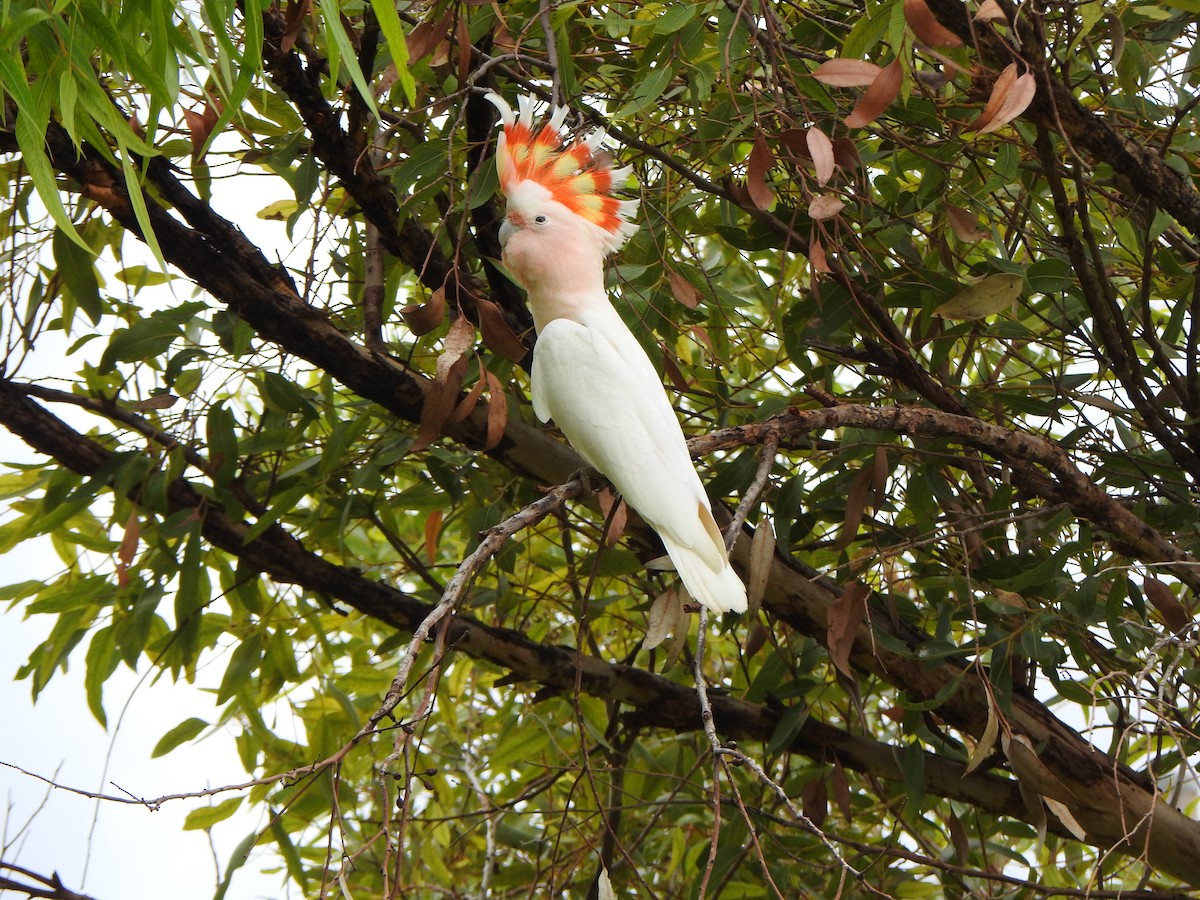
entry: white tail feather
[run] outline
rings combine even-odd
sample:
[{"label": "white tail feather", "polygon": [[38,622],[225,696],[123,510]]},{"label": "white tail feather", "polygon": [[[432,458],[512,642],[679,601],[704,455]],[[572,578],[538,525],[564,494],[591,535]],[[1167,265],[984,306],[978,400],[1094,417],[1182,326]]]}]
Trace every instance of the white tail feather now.
[{"label": "white tail feather", "polygon": [[666,534],[660,534],[668,553],[689,593],[713,612],[745,612],[747,608],[746,587],[727,560],[720,569],[715,569],[702,557],[689,547],[674,542]]}]

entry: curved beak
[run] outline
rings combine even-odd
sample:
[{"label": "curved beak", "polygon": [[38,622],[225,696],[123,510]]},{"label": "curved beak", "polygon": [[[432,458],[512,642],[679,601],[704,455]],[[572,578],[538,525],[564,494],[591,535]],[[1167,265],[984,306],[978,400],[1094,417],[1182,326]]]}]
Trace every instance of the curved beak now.
[{"label": "curved beak", "polygon": [[508,241],[517,228],[508,217],[505,217],[499,229],[499,239],[502,250],[506,247]]}]

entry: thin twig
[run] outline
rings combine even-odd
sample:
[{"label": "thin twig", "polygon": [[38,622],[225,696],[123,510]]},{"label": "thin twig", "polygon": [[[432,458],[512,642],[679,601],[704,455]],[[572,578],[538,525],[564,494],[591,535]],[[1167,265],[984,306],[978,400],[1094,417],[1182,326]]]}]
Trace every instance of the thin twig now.
[{"label": "thin twig", "polygon": [[757,503],[765,487],[774,463],[779,441],[778,435],[773,432],[768,432],[763,441],[759,466],[754,478],[742,498],[726,531],[725,537],[726,549],[731,550],[745,522],[749,512]]}]

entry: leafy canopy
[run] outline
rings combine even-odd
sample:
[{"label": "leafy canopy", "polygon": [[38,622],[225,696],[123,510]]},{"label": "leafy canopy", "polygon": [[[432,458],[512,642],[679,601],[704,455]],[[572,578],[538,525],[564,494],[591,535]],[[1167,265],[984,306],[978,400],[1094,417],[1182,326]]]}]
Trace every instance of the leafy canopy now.
[{"label": "leafy canopy", "polygon": [[[0,27],[4,361],[0,421],[45,458],[2,474],[4,551],[47,535],[62,565],[0,591],[11,608],[55,623],[20,673],[36,694],[69,662],[86,667],[90,713],[105,723],[105,681],[122,665],[194,682],[201,666],[222,659],[213,715],[166,731],[158,755],[217,728],[232,730],[253,786],[195,806],[188,827],[211,828],[245,804],[270,809],[269,824],[243,843],[274,848],[289,881],[306,896],[588,895],[689,896],[1021,896],[1200,884],[1200,825],[1177,810],[1195,796],[1200,440],[1196,4],[1190,0],[1054,6],[949,0],[771,3],[228,2],[8,3]],[[637,172],[641,227],[608,271],[615,303],[662,372],[713,498],[744,517],[733,556],[756,602],[752,615],[699,627],[667,575],[645,568],[662,551],[644,525],[569,478],[582,462],[528,406],[531,318],[499,263],[493,112],[484,89],[567,103],[570,128],[606,127],[611,151]],[[224,896],[245,856],[235,857],[215,891]]]}]

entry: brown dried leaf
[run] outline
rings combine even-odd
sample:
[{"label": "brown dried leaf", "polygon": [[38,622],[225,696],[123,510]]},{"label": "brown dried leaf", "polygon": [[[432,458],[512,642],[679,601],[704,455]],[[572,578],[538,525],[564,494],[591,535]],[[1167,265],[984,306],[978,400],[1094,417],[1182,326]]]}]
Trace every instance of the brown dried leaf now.
[{"label": "brown dried leaf", "polygon": [[468,84],[472,68],[472,46],[465,13],[458,17],[455,33],[458,53],[458,78],[459,84]]},{"label": "brown dried leaf", "polygon": [[1002,748],[1012,770],[1019,780],[1040,795],[1058,800],[1065,803],[1077,803],[1078,799],[1070,789],[1065,785],[1042,763],[1027,736],[1019,734],[1010,735],[1006,733],[1001,738]]},{"label": "brown dried leaf", "polygon": [[823,244],[815,234],[810,241],[808,257],[810,265],[815,272],[829,274],[833,271],[829,266]]},{"label": "brown dried leaf", "polygon": [[966,130],[980,130],[991,122],[995,117],[1003,104],[1017,77],[1017,67],[1015,63],[1011,63],[1002,70],[993,85],[987,104],[977,119],[968,126]]},{"label": "brown dried leaf", "polygon": [[503,358],[519,364],[530,352],[510,327],[498,305],[487,299],[477,296],[475,303],[479,318],[479,328],[483,341],[488,348]]},{"label": "brown dried leaf", "polygon": [[690,309],[696,309],[699,305],[703,295],[695,287],[684,275],[674,271],[670,271],[668,277],[673,296],[680,303]]},{"label": "brown dried leaf", "polygon": [[856,537],[863,518],[873,483],[873,468],[863,467],[854,477],[847,492],[842,527],[838,538],[834,546],[839,549],[847,547]]},{"label": "brown dried leaf", "polygon": [[774,192],[766,180],[767,173],[776,160],[763,135],[759,134],[756,138],[747,163],[746,187],[752,202],[760,210],[768,209],[774,199]]},{"label": "brown dried leaf", "polygon": [[192,161],[198,161],[203,158],[205,146],[209,139],[219,117],[218,111],[211,102],[206,102],[200,112],[185,108],[182,110],[185,121],[188,127],[192,146]]},{"label": "brown dried leaf", "polygon": [[845,202],[832,195],[825,194],[816,196],[811,202],[808,211],[810,217],[816,221],[822,221],[837,216],[845,206]]},{"label": "brown dried leaf", "polygon": [[808,129],[806,136],[806,145],[814,164],[818,184],[822,186],[828,183],[835,171],[835,156],[833,143],[825,133],[815,125]]},{"label": "brown dried leaf", "polygon": [[835,161],[838,167],[846,171],[859,170],[863,168],[862,158],[854,142],[850,138],[842,137],[834,141],[833,145]]},{"label": "brown dried leaf", "polygon": [[887,66],[883,68],[859,100],[851,114],[844,120],[847,127],[856,128],[863,127],[877,118],[899,95],[903,77],[903,70],[900,60],[896,59]]},{"label": "brown dried leaf", "polygon": [[413,304],[405,306],[400,309],[401,316],[413,335],[422,336],[432,331],[439,326],[445,314],[446,305],[444,288],[437,288],[431,295],[428,301],[423,304]]},{"label": "brown dried leaf", "polygon": [[779,143],[786,148],[798,158],[804,160],[811,160],[811,154],[807,142],[808,129],[789,128],[783,131],[779,136]]},{"label": "brown dried leaf", "polygon": [[710,336],[705,328],[699,325],[694,325],[689,327],[689,332],[701,343],[705,346],[713,357],[719,359],[717,352]]},{"label": "brown dried leaf", "polygon": [[856,59],[834,58],[821,63],[812,73],[812,77],[823,84],[836,87],[862,87],[870,85],[876,78],[881,70],[879,66],[864,60]]},{"label": "brown dried leaf", "polygon": [[989,690],[986,694],[987,699],[988,715],[984,731],[979,740],[971,750],[965,770],[964,775],[969,774],[977,768],[991,753],[999,732],[999,718],[992,695]]},{"label": "brown dried leaf", "polygon": [[763,623],[756,621],[748,631],[743,646],[743,655],[748,659],[754,656],[767,642],[770,635],[770,631]]},{"label": "brown dried leaf", "polygon": [[493,31],[493,44],[496,50],[500,53],[515,53],[518,49],[518,45],[507,28],[505,21],[497,15],[497,21]]},{"label": "brown dried leaf", "polygon": [[434,441],[455,408],[455,402],[461,389],[467,363],[466,353],[473,343],[475,331],[470,322],[460,315],[452,324],[445,338],[443,351],[437,360],[435,378],[424,399],[418,435],[410,449],[415,452],[425,449]]},{"label": "brown dried leaf", "polygon": [[140,535],[140,523],[137,513],[132,512],[125,525],[125,532],[117,551],[117,573],[119,586],[124,587],[129,584],[128,569],[136,556]]},{"label": "brown dried leaf", "polygon": [[427,562],[432,565],[437,561],[437,547],[444,516],[443,510],[433,510],[426,518],[424,525],[424,549]]},{"label": "brown dried leaf", "polygon": [[848,677],[853,678],[853,672],[850,666],[849,660],[858,630],[866,615],[866,602],[869,592],[868,586],[857,580],[851,580],[844,585],[841,596],[830,605],[827,615],[828,639],[827,645],[831,659],[839,670]]},{"label": "brown dried leaf", "polygon": [[407,36],[406,41],[410,62],[414,63],[431,54],[443,40],[450,27],[454,11],[447,11],[438,22],[425,21],[418,24]]},{"label": "brown dried leaf", "polygon": [[311,0],[293,0],[288,4],[285,16],[283,32],[280,39],[280,47],[283,53],[288,54],[293,47],[303,27],[304,22],[311,10]]},{"label": "brown dried leaf", "polygon": [[946,218],[958,240],[967,243],[974,242],[988,236],[989,232],[980,227],[978,218],[968,211],[952,204],[946,204]]},{"label": "brown dried leaf", "polygon": [[471,390],[457,405],[447,420],[448,423],[457,423],[466,419],[474,410],[482,396],[483,391],[486,385],[486,379],[482,372]]},{"label": "brown dried leaf", "polygon": [[1186,627],[1191,622],[1191,617],[1167,584],[1153,577],[1147,577],[1143,583],[1143,590],[1146,596],[1162,616],[1165,623],[1172,632],[1177,632]]},{"label": "brown dried leaf", "polygon": [[776,545],[776,539],[770,519],[764,515],[757,525],[751,542],[750,559],[747,581],[748,610],[747,615],[753,617],[759,608],[768,583]]},{"label": "brown dried leaf", "polygon": [[677,633],[680,623],[683,618],[682,604],[675,590],[669,589],[656,598],[648,613],[646,634],[641,647],[647,651],[658,647],[670,636]]},{"label": "brown dried leaf", "polygon": [[988,22],[1000,22],[1007,23],[1007,17],[996,0],[984,0],[977,11],[974,17],[975,21]]},{"label": "brown dried leaf", "polygon": [[965,829],[960,820],[951,812],[946,821],[947,829],[957,860],[961,865],[967,863],[969,859],[969,840]]},{"label": "brown dried leaf", "polygon": [[909,28],[920,41],[932,47],[958,47],[963,45],[963,41],[954,33],[940,23],[923,0],[904,0],[904,15]]},{"label": "brown dried leaf", "polygon": [[802,810],[805,816],[815,827],[820,828],[828,816],[828,801],[827,790],[824,777],[817,777],[804,786],[801,791]]},{"label": "brown dried leaf", "polygon": [[664,343],[659,342],[659,346],[662,351],[664,367],[664,371],[674,388],[682,393],[687,391],[691,387],[675,359],[675,355],[669,351]]},{"label": "brown dried leaf", "polygon": [[628,520],[628,508],[624,501],[620,501],[614,512],[613,506],[617,499],[610,489],[604,488],[597,493],[597,497],[606,525],[603,541],[604,546],[614,546],[623,534]]},{"label": "brown dried leaf", "polygon": [[840,760],[835,758],[830,777],[830,786],[834,800],[845,821],[850,822],[854,816],[851,802],[850,788],[847,776]]},{"label": "brown dried leaf", "polygon": [[1002,127],[1016,118],[1028,108],[1036,93],[1036,80],[1032,72],[1027,72],[1017,78],[1006,95],[999,109],[993,118],[982,127],[977,130],[980,135],[992,132]]},{"label": "brown dried leaf", "polygon": [[1078,822],[1065,804],[1053,798],[1044,796],[1042,799],[1046,806],[1079,841],[1087,841],[1087,832]]},{"label": "brown dried leaf", "polygon": [[507,398],[500,380],[491,372],[485,369],[484,373],[488,387],[487,428],[486,440],[483,448],[485,452],[495,448],[503,438],[507,422],[507,415],[508,409]]}]

